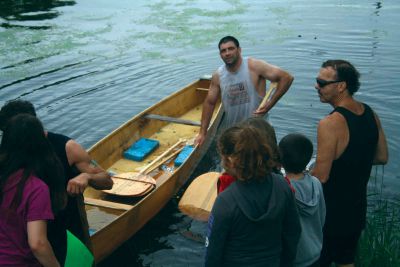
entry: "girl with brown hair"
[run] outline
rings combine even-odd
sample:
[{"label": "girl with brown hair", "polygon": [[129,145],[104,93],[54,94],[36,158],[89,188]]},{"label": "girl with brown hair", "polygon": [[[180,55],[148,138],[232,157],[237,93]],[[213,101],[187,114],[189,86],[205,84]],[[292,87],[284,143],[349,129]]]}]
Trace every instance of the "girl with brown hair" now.
[{"label": "girl with brown hair", "polygon": [[249,125],[239,125],[227,129],[218,140],[218,149],[221,156],[224,169],[237,180],[218,196],[214,205],[209,219],[206,243],[207,248],[205,266],[290,266],[295,258],[297,245],[301,230],[293,193],[287,183],[281,175],[272,172],[274,165],[271,147],[267,139],[259,129]]}]

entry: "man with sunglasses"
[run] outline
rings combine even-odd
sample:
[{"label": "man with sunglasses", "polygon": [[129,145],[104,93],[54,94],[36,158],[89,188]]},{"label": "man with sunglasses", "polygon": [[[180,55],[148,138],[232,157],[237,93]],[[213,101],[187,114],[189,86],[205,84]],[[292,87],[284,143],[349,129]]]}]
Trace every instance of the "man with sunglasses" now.
[{"label": "man with sunglasses", "polygon": [[321,102],[330,104],[334,109],[331,113],[320,121],[318,127],[317,158],[312,174],[318,178],[323,185],[326,207],[326,219],[324,229],[324,238],[320,261],[321,266],[329,266],[332,261],[339,266],[354,266],[354,261],[357,245],[361,232],[365,228],[367,200],[366,198],[367,186],[372,166],[376,164],[386,164],[388,160],[388,153],[386,139],[379,118],[369,106],[354,99],[353,94],[358,90],[360,85],[359,78],[360,74],[351,63],[343,60],[328,60],[322,64],[316,82],[315,88],[318,93]]},{"label": "man with sunglasses", "polygon": [[[241,54],[241,48],[237,39],[231,36],[225,36],[220,41],[218,45],[220,56],[224,63],[212,76],[210,87],[207,97],[204,101],[202,115],[200,132],[196,138],[195,143],[201,145],[204,141],[207,131],[214,109],[219,97],[221,97],[225,113],[224,122],[224,129],[253,116],[262,116],[268,113],[269,111],[288,90],[294,78],[287,72],[278,67],[261,60],[250,58],[243,58]],[[277,83],[276,90],[269,100],[263,106],[259,106],[266,92],[266,80]]]}]

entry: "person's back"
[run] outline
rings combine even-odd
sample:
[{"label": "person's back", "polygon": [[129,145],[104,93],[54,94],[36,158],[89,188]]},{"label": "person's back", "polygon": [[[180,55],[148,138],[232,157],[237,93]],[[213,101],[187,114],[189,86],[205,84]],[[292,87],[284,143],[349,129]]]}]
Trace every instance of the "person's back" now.
[{"label": "person's back", "polygon": [[36,117],[26,114],[21,114],[13,117],[1,128],[4,132],[0,148],[0,204],[1,209],[0,218],[0,266],[60,266],[55,256],[47,237],[47,220],[53,219],[53,214],[56,214],[65,207],[66,199],[62,166],[47,139],[42,125]]},{"label": "person's back", "polygon": [[[328,211],[327,216],[327,223],[325,231],[327,235],[344,235],[350,233],[359,232],[365,227],[367,202],[366,198],[367,190],[367,184],[369,179],[376,147],[378,140],[378,129],[372,109],[368,105],[364,104],[364,112],[360,115],[355,114],[348,110],[342,107],[338,107],[332,112],[339,112],[346,120],[349,130],[349,143],[342,155],[337,159],[333,161],[330,174],[329,179],[323,186]],[[337,196],[339,191],[341,195],[340,199]],[[345,223],[341,218],[346,218]]]},{"label": "person's back", "polygon": [[[217,249],[222,243],[226,242],[222,255],[212,254],[206,256],[206,266],[250,266],[280,266],[281,256],[284,245],[282,237],[282,233],[287,231],[289,242],[296,243],[296,236],[290,236],[290,231],[297,233],[295,221],[297,214],[294,203],[293,195],[287,184],[281,176],[273,173],[262,182],[255,181],[247,182],[237,181],[231,185],[219,195],[213,207],[212,215],[218,214],[217,218],[213,217],[212,230],[215,234],[215,237],[211,236],[209,240],[208,250],[212,250]],[[224,240],[219,239],[220,236],[224,236]],[[289,226],[293,223],[293,227]]]},{"label": "person's back", "polygon": [[218,196],[211,212],[206,243],[207,248],[205,266],[290,266],[295,256],[299,235],[301,230],[293,193],[288,185],[284,180],[282,176],[272,173],[273,163],[271,159],[271,149],[261,131],[249,125],[229,128],[220,138],[218,145],[222,159],[223,166],[228,174],[236,176],[237,180]]},{"label": "person's back", "polygon": [[322,247],[323,235],[322,231],[324,226],[326,210],[324,197],[321,183],[317,178],[310,175],[305,169],[312,156],[313,148],[311,141],[301,134],[289,134],[280,141],[279,146],[281,161],[287,177],[295,191],[296,204],[299,212],[302,231],[297,249],[296,259],[293,266],[303,267],[314,266],[319,266],[319,259]]},{"label": "person's back", "polygon": [[48,188],[45,183],[38,178],[31,175],[25,183],[21,201],[19,205],[15,210],[11,208],[12,202],[17,192],[17,186],[23,176],[23,170],[21,169],[10,176],[6,183],[2,193],[3,198],[0,207],[0,266],[42,266],[32,252],[28,242],[28,235],[26,226],[29,221],[42,220],[52,220],[53,216]]},{"label": "person's back", "polygon": [[[67,208],[55,214],[55,219],[48,224],[48,237],[53,247],[58,260],[62,265],[65,259],[67,247],[67,239],[66,228],[70,231],[84,243],[87,244],[89,237],[88,230],[83,228],[82,222],[86,215],[83,209],[78,211],[78,204],[83,205],[83,201],[80,195],[89,185],[97,189],[111,189],[113,182],[108,173],[100,167],[92,165],[90,157],[84,148],[72,139],[64,135],[46,132],[47,138],[58,158],[64,170],[65,178],[65,183],[63,183],[64,191],[68,192]],[[3,130],[11,119],[18,114],[29,114],[36,117],[36,112],[32,103],[22,100],[14,100],[6,103],[0,110],[0,129]]]},{"label": "person's back", "polygon": [[[80,218],[80,214],[78,210],[77,198],[68,194],[67,206],[55,216],[55,220],[49,223],[48,228],[48,236],[49,240],[53,245],[56,256],[62,264],[65,260],[67,251],[67,235],[66,230],[69,230],[84,243],[85,241],[83,233],[84,230]],[[75,177],[77,173],[69,164],[65,149],[66,143],[71,139],[66,136],[50,132],[47,132],[47,137],[59,159],[64,169],[65,177],[65,188],[66,188],[69,180]]]}]

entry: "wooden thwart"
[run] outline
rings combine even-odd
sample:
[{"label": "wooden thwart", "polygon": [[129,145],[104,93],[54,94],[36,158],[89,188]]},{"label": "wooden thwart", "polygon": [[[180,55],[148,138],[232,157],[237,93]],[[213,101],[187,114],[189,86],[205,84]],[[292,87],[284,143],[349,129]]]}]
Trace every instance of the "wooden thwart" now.
[{"label": "wooden thwart", "polygon": [[125,204],[118,203],[114,202],[97,199],[85,197],[84,200],[85,204],[89,205],[94,206],[109,208],[119,210],[126,210],[124,211],[130,210],[133,206]]},{"label": "wooden thwart", "polygon": [[201,123],[198,121],[194,121],[185,119],[177,118],[166,116],[154,114],[148,114],[144,116],[144,118],[149,119],[153,119],[170,122],[173,123],[189,125],[194,126],[201,126]]},{"label": "wooden thwart", "polygon": [[202,221],[207,221],[211,211],[213,205],[217,196],[217,184],[218,178],[221,174],[217,172],[209,172],[198,176],[200,177],[195,178],[186,190],[180,201],[178,206],[181,212],[189,216],[194,219]]}]

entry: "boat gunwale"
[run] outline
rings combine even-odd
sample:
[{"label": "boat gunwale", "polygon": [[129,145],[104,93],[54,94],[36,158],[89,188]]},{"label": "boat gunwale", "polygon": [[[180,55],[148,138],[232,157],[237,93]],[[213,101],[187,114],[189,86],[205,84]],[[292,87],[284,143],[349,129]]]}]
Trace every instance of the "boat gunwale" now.
[{"label": "boat gunwale", "polygon": [[[101,255],[96,255],[96,251],[94,251],[96,262],[99,262],[105,258],[121,245],[124,242],[134,235],[138,231],[159,212],[187,181],[196,166],[189,166],[189,161],[193,165],[198,165],[192,163],[200,161],[211,143],[213,136],[209,136],[203,148],[199,148],[193,151],[187,161],[177,168],[168,177],[164,177],[162,181],[156,185],[155,189],[137,201],[130,209],[123,211],[113,219],[93,234],[90,238],[91,241],[98,239],[100,239],[104,232],[115,227],[120,224],[125,225],[127,220],[136,213],[140,214],[142,208],[146,208],[144,203],[148,201],[151,206],[158,206],[156,211],[152,213],[148,213],[143,216],[143,222],[139,221],[133,225],[138,229],[133,230],[132,234],[127,234],[127,237],[121,242],[119,238],[117,238],[115,247],[110,251],[100,250]],[[87,151],[91,152],[94,149],[113,137],[120,131],[127,127],[151,111],[156,109],[164,103],[178,95],[180,95],[189,90],[195,90],[198,88],[193,88],[203,80],[208,80],[206,79],[198,79],[168,96],[134,116],[95,144]],[[220,102],[218,108],[212,118],[209,129],[215,128],[214,135],[218,127],[222,117],[223,112],[223,108]],[[161,197],[158,201],[157,199],[156,192],[163,192],[167,192],[166,197]],[[184,180],[180,177],[184,175],[181,171],[182,167],[188,170],[187,176]],[[168,186],[169,183],[173,183],[172,185]],[[120,203],[122,202],[115,201],[115,203]],[[166,123],[163,125],[167,125],[170,123]],[[155,196],[155,200],[151,199]]]}]

